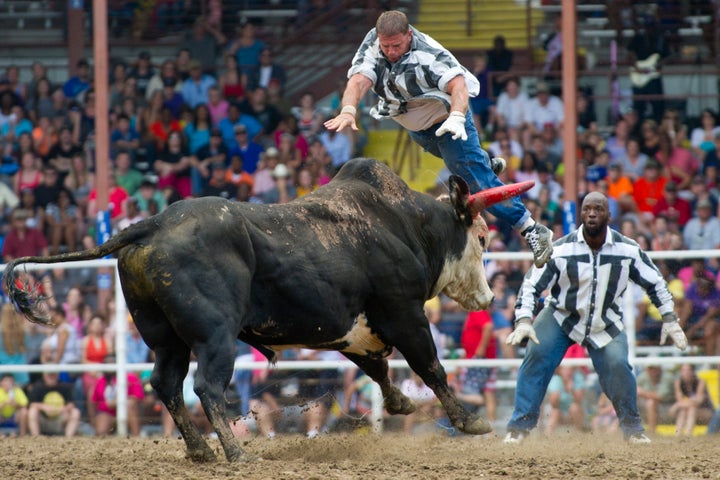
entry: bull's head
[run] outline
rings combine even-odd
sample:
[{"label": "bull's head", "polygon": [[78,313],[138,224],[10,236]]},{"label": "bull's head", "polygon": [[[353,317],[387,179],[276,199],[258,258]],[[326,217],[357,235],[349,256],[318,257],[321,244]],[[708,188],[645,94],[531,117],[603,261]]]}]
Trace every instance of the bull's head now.
[{"label": "bull's head", "polygon": [[486,208],[521,194],[533,187],[534,181],[529,181],[496,187],[470,195],[468,185],[461,177],[453,175],[450,179],[450,199],[459,219],[467,228],[467,240],[464,250],[459,258],[447,260],[437,284],[440,290],[456,301],[464,308],[470,311],[475,311],[487,308],[493,300],[493,295],[487,282],[482,259],[482,255],[487,245],[488,227],[480,213]]}]

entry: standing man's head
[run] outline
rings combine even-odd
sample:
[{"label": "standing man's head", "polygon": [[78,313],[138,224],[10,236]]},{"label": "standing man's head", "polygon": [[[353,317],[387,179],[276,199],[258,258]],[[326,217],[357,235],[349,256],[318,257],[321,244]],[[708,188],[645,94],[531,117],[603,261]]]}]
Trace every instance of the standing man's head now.
[{"label": "standing man's head", "polygon": [[607,228],[610,218],[610,216],[607,198],[602,194],[598,192],[592,192],[587,194],[583,200],[581,210],[581,221],[585,238],[588,243],[593,239],[601,244],[603,243],[607,232]]},{"label": "standing man's head", "polygon": [[380,49],[387,59],[392,63],[397,62],[403,55],[409,51],[412,38],[412,34],[410,29],[408,20],[405,14],[399,11],[392,10],[381,14],[376,23],[376,28],[378,36]]}]

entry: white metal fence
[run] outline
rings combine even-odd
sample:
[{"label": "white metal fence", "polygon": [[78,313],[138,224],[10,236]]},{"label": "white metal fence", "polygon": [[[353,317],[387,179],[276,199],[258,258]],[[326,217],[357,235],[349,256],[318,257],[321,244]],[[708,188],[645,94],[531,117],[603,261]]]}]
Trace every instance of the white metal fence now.
[{"label": "white metal fence", "polygon": [[[144,371],[153,369],[153,363],[128,364],[126,354],[127,310],[116,269],[117,263],[115,259],[97,260],[53,264],[51,268],[71,269],[76,268],[93,268],[112,267],[115,272],[114,292],[116,308],[114,321],[115,331],[115,351],[116,363],[63,365],[55,364],[31,365],[1,365],[2,372],[40,372],[53,371],[74,373],[92,371],[115,372],[117,377],[117,435],[127,436],[127,371]],[[698,365],[720,364],[720,357],[695,356],[683,355],[673,346],[643,349],[635,347],[635,319],[633,315],[634,308],[632,295],[625,294],[625,306],[623,310],[630,348],[629,357],[631,365],[645,365],[649,364],[674,365],[682,363],[690,363]],[[461,367],[518,367],[523,359],[447,359],[441,361],[446,370]],[[328,369],[354,368],[355,364],[349,361],[279,361],[273,368],[280,370]],[[720,250],[708,250],[704,251],[677,251],[647,252],[652,259],[670,259],[713,258],[720,257]],[[381,432],[383,428],[383,400],[378,386],[374,385],[371,421],[374,430]],[[486,252],[485,260],[527,260],[532,258],[529,252]],[[269,368],[267,362],[255,362],[235,361],[235,370],[251,370]],[[593,367],[589,358],[563,360],[564,365]],[[390,367],[394,369],[405,369],[409,368],[405,360],[389,360]],[[50,265],[32,264],[19,266],[28,270],[41,270],[48,269]],[[499,381],[498,388],[514,388],[516,383],[512,380]],[[197,366],[192,362],[191,371]]]}]

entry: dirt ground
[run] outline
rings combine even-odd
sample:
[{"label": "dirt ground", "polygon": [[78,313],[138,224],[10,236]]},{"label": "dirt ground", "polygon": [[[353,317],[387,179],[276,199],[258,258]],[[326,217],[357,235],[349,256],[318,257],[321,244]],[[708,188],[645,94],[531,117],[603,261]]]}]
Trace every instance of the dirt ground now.
[{"label": "dirt ground", "polygon": [[228,464],[216,439],[209,442],[219,453],[215,463],[197,464],[185,459],[184,441],[177,439],[145,438],[107,438],[79,437],[68,439],[56,437],[0,439],[0,478],[47,479],[225,479],[232,478],[255,479],[393,479],[606,479],[720,479],[720,440],[717,436],[682,439],[655,437],[651,445],[629,446],[619,436],[560,433],[548,438],[535,434],[520,446],[504,446],[499,435],[449,437],[437,434],[407,436],[394,433],[381,436],[369,434],[333,434],[310,440],[297,435],[283,435],[271,440],[256,438],[245,441],[245,451],[260,458],[250,463]]}]

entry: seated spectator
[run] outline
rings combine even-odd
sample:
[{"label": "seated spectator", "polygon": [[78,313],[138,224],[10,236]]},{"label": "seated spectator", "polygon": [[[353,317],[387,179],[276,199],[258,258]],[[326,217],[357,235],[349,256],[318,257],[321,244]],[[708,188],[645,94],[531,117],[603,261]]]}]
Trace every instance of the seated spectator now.
[{"label": "seated spectator", "polygon": [[206,105],[209,111],[210,115],[211,124],[213,127],[217,127],[222,119],[228,117],[229,103],[225,98],[219,86],[215,85],[208,90],[208,102]]},{"label": "seated spectator", "polygon": [[235,196],[231,197],[240,201],[248,201],[254,186],[254,180],[252,175],[245,171],[243,165],[244,163],[241,155],[236,153],[230,156],[230,165],[226,169],[224,163],[213,163],[210,167],[223,172],[224,176],[223,181],[215,181],[214,189],[223,188],[222,185],[234,185],[236,192]]},{"label": "seated spectator", "polygon": [[297,197],[297,190],[292,180],[290,171],[284,164],[280,163],[272,170],[272,175],[274,182],[274,187],[264,193],[262,197],[262,203],[286,203]]},{"label": "seated spectator", "polygon": [[674,402],[674,375],[669,371],[664,369],[659,365],[647,365],[637,377],[637,386],[638,406],[645,421],[648,432],[654,433],[658,424],[670,422],[674,418],[670,414],[670,408]]},{"label": "seated spectator", "polygon": [[114,166],[114,173],[117,185],[123,188],[131,197],[138,190],[143,178],[143,174],[132,166],[133,163],[129,152],[125,150],[120,150],[116,155],[113,162]]},{"label": "seated spectator", "polygon": [[[636,341],[638,345],[659,345],[662,326],[662,317],[658,310],[652,303],[647,295],[643,291],[643,296],[638,305],[638,310],[635,323],[636,335]],[[666,274],[665,276],[668,281],[668,289],[673,297],[675,303],[676,311],[682,312],[683,305],[685,301],[685,291],[682,280],[675,278],[669,278],[670,276]]]},{"label": "seated spectator", "polygon": [[253,90],[250,90],[243,101],[239,105],[240,111],[245,114],[256,118],[262,126],[262,130],[260,134],[262,137],[271,136],[276,129],[279,123],[282,119],[282,115],[271,105],[267,101],[267,90],[261,87],[257,87]]},{"label": "seated spectator", "polygon": [[410,378],[407,378],[400,383],[400,392],[415,402],[417,409],[412,413],[404,417],[403,422],[403,430],[405,434],[413,434],[415,425],[419,420],[420,415],[434,419],[438,417],[438,401],[434,393],[422,380],[415,372],[412,372]]},{"label": "seated spectator", "polygon": [[301,167],[303,159],[301,150],[297,145],[295,137],[289,133],[284,133],[280,135],[278,144],[279,158],[279,162],[284,164],[293,171],[297,170]]},{"label": "seated spectator", "polygon": [[638,212],[646,221],[653,217],[653,209],[662,197],[667,178],[661,174],[661,165],[655,160],[649,160],[646,165],[642,176],[635,181],[633,185],[633,195]]},{"label": "seated spectator", "polygon": [[[223,163],[213,163],[209,165],[209,170],[211,174],[210,179],[207,186],[204,190],[201,195],[205,197],[210,196],[216,196],[231,200],[236,200],[238,196],[238,186],[227,179],[227,166]],[[250,189],[245,183],[246,195]],[[247,179],[250,174],[245,174]]]},{"label": "seated spectator", "polygon": [[263,199],[267,192],[275,188],[275,181],[273,177],[273,173],[278,164],[279,153],[276,147],[268,147],[261,155],[261,159],[258,165],[258,169],[252,174],[253,178],[253,191],[251,200],[264,204]]},{"label": "seated spectator", "polygon": [[248,88],[251,90],[259,86],[263,88],[268,89],[272,81],[278,83],[281,91],[284,90],[286,82],[286,74],[283,66],[274,61],[272,50],[267,47],[260,51],[259,58],[259,64],[248,72]]},{"label": "seated spectator", "polygon": [[523,119],[523,143],[529,146],[531,137],[536,134],[541,132],[545,128],[545,124],[550,124],[555,130],[561,130],[564,119],[563,101],[558,97],[551,94],[548,84],[544,82],[538,82],[536,89],[536,96],[529,100]]},{"label": "seated spectator", "polygon": [[653,214],[655,217],[660,216],[667,218],[669,222],[673,222],[677,224],[680,229],[683,229],[692,216],[691,203],[678,195],[679,186],[673,180],[666,182],[664,190],[665,195],[659,199],[653,208]]},{"label": "seated spectator", "polygon": [[605,393],[601,393],[598,399],[595,416],[592,420],[592,431],[595,433],[614,433],[619,431],[619,421],[614,407]]},{"label": "seated spectator", "polygon": [[179,91],[181,87],[181,82],[177,72],[175,61],[172,59],[165,59],[162,63],[157,71],[149,81],[145,93],[146,100],[149,100],[156,91],[161,91],[165,85],[172,85],[175,90]]},{"label": "seated spectator", "polygon": [[56,202],[50,202],[46,208],[44,219],[45,219],[47,232],[50,243],[49,254],[54,255],[60,253],[62,245],[67,253],[76,251],[76,245],[79,233],[79,224],[81,215],[75,202],[71,194],[67,189],[63,188],[59,193],[58,197]]},{"label": "seated spectator", "polygon": [[140,137],[137,131],[130,128],[130,120],[128,116],[122,113],[116,117],[117,118],[115,127],[111,133],[110,139],[111,145],[111,156],[113,157],[117,156],[118,152],[123,151],[128,152],[131,156],[134,151],[138,149],[140,145]]},{"label": "seated spectator", "polygon": [[139,96],[144,98],[146,95],[148,86],[152,78],[155,74],[155,70],[152,65],[150,52],[146,51],[141,51],[138,55],[137,60],[127,74],[128,78],[132,78],[136,80],[137,84],[136,88]]},{"label": "seated spectator", "polygon": [[67,437],[73,437],[77,432],[82,414],[73,402],[73,384],[60,380],[58,373],[54,372],[44,372],[41,379],[29,386],[28,429],[31,436],[46,435],[63,435]]},{"label": "seated spectator", "polygon": [[87,157],[83,154],[75,154],[72,159],[72,168],[70,173],[65,177],[64,184],[64,188],[69,191],[79,210],[79,219],[85,222],[87,213],[88,199],[90,193],[94,187],[95,177],[94,173],[90,171]]},{"label": "seated spectator", "polygon": [[241,114],[238,105],[231,103],[228,107],[228,115],[219,122],[218,127],[221,130],[225,144],[229,149],[236,147],[238,143],[236,128],[241,126],[245,127],[247,134],[247,141],[253,141],[261,132],[263,128],[259,121],[252,116],[247,114]]},{"label": "seated spectator", "polygon": [[[108,206],[110,213],[111,222],[115,223],[126,215],[126,202],[129,196],[126,190],[117,184],[116,178],[113,172],[108,175]],[[89,193],[88,200],[88,218],[96,218],[99,209],[97,204],[98,194],[96,187]]]},{"label": "seated spectator", "polygon": [[215,78],[210,75],[203,73],[202,66],[199,60],[194,59],[189,62],[189,69],[190,77],[183,82],[181,91],[184,101],[193,109],[200,104],[206,104],[208,101],[208,93],[210,88],[217,83]]},{"label": "seated spectator", "polygon": [[266,43],[256,37],[255,25],[251,22],[245,20],[237,29],[237,36],[233,41],[228,44],[227,53],[235,56],[237,60],[239,71],[243,74],[249,75],[252,70],[258,67],[260,60],[260,52],[266,48]]},{"label": "seated spectator", "polygon": [[649,157],[640,151],[640,141],[635,137],[628,138],[626,148],[624,153],[617,162],[621,165],[624,172],[630,180],[634,182],[643,175],[646,163],[648,162]]},{"label": "seated spectator", "polygon": [[50,148],[45,166],[51,166],[57,170],[59,176],[56,178],[57,184],[62,184],[65,178],[69,173],[72,167],[72,159],[75,155],[84,153],[80,144],[79,144],[70,127],[64,126],[59,130],[58,137],[58,141]]},{"label": "seated spectator", "polygon": [[573,425],[577,431],[582,431],[585,426],[585,410],[583,404],[585,396],[585,376],[580,368],[560,365],[557,369],[548,386],[546,400],[548,408],[548,415],[544,433],[553,434],[560,425]]},{"label": "seated spectator", "polygon": [[82,94],[90,88],[91,76],[90,65],[86,59],[82,58],[76,64],[75,75],[69,78],[63,85],[62,90],[66,99],[69,100],[79,100]]},{"label": "seated spectator", "polygon": [[166,199],[162,192],[158,189],[156,176],[152,175],[145,175],[138,190],[133,197],[137,200],[138,207],[143,216],[147,217],[153,215],[152,206],[157,209],[156,213],[164,210],[167,206]]},{"label": "seated spectator", "polygon": [[228,164],[228,149],[223,142],[221,129],[213,127],[210,131],[209,142],[205,145],[201,147],[193,157],[192,174],[192,186],[193,194],[199,194],[206,188],[210,176],[209,165],[215,163]]},{"label": "seated spectator", "polygon": [[325,113],[316,105],[314,96],[311,92],[306,92],[301,95],[298,105],[291,108],[291,113],[297,120],[298,129],[301,135],[307,139],[309,139],[321,133],[323,129],[322,127],[325,117]]},{"label": "seated spectator", "polygon": [[184,136],[188,144],[188,149],[193,156],[204,146],[210,143],[210,132],[212,128],[212,123],[207,105],[203,103],[196,106],[191,113],[191,121],[185,124],[183,131]]},{"label": "seated spectator", "polygon": [[223,63],[224,67],[222,72],[219,77],[219,87],[223,97],[227,99],[232,104],[236,104],[244,100],[247,81],[247,75],[241,74],[238,67],[237,58],[231,54],[225,54]]},{"label": "seated spectator", "polygon": [[690,148],[696,158],[705,164],[707,156],[710,152],[717,151],[715,140],[720,136],[720,127],[718,124],[716,113],[710,108],[706,108],[702,110],[700,117],[700,124],[696,128],[692,129],[690,136]]},{"label": "seated spectator", "polygon": [[262,145],[252,140],[249,135],[249,131],[242,122],[234,127],[235,140],[236,140],[235,146],[230,149],[229,155],[232,156],[239,153],[243,160],[243,169],[252,175],[256,170],[263,149]]},{"label": "seated spectator", "polygon": [[17,431],[20,436],[27,435],[27,409],[29,401],[23,389],[17,384],[14,375],[5,373],[0,378],[0,428],[6,429],[11,428]]},{"label": "seated spectator", "polygon": [[117,227],[118,231],[121,231],[136,223],[137,223],[145,219],[147,217],[140,210],[138,206],[138,202],[136,198],[132,196],[128,198],[126,203],[127,207],[127,211],[126,216],[120,219],[117,223]]},{"label": "seated spectator", "polygon": [[[177,90],[174,80],[166,79],[161,90],[162,96],[163,106],[171,109],[174,118],[181,119],[182,113],[185,108],[189,108],[185,101],[181,91]],[[203,105],[202,103],[197,105]]]},{"label": "seated spectator", "polygon": [[720,220],[714,213],[712,209],[712,203],[706,199],[701,199],[696,203],[695,210],[695,216],[688,221],[683,230],[683,240],[687,249],[692,250],[704,250],[720,248]]},{"label": "seated spectator", "polygon": [[192,191],[191,184],[191,174],[192,156],[185,145],[182,135],[179,131],[172,131],[168,137],[167,143],[165,147],[159,154],[153,165],[154,170],[158,175],[158,187],[162,189],[169,186],[175,189],[182,198],[186,198],[190,196]]},{"label": "seated spectator", "polygon": [[166,147],[167,141],[171,133],[176,132],[181,132],[182,128],[178,120],[173,117],[172,110],[168,107],[163,105],[160,109],[159,114],[159,118],[149,126],[149,132],[154,150],[155,155],[159,155]]},{"label": "seated spectator", "polygon": [[655,157],[665,169],[670,181],[676,183],[678,190],[682,191],[689,190],[692,179],[699,169],[699,163],[689,150],[674,143],[669,133],[661,130],[660,134],[659,149]]},{"label": "seated spectator", "polygon": [[336,172],[346,163],[352,158],[352,145],[347,137],[333,130],[324,130],[319,136],[320,141],[322,142],[326,150],[332,158],[332,163],[331,168]]},{"label": "seated spectator", "polygon": [[511,139],[517,141],[522,141],[521,134],[523,120],[528,109],[530,100],[526,92],[521,89],[520,78],[514,75],[510,75],[505,82],[504,89],[499,95],[496,103],[495,116],[498,128],[507,128]]},{"label": "seated spectator", "polygon": [[707,425],[713,415],[714,409],[704,380],[700,379],[697,375],[693,364],[681,364],[679,374],[674,383],[675,402],[670,409],[670,413],[675,416],[676,436],[692,436],[694,428],[697,424]]},{"label": "seated spectator", "polygon": [[[117,395],[116,384],[116,376],[114,372],[107,372],[98,378],[93,390],[92,401],[95,405],[96,412],[95,425],[95,433],[99,436],[105,436],[110,434],[115,426],[116,422]],[[138,376],[134,373],[128,371],[127,376],[127,417],[128,433],[132,436],[139,436],[141,424],[140,417],[140,407],[145,395],[142,383]],[[115,361],[114,357],[108,357],[105,363],[111,363]]]},{"label": "seated spectator", "polygon": [[28,228],[26,222],[29,217],[29,212],[23,209],[17,208],[11,214],[12,223],[10,232],[5,237],[2,247],[2,251],[3,261],[6,263],[16,258],[27,256],[47,256],[49,253],[47,240],[44,234],[36,228]]},{"label": "seated spectator", "polygon": [[685,295],[685,300],[680,315],[680,324],[683,328],[690,343],[703,346],[705,355],[715,355],[720,334],[720,292],[712,279],[701,277],[690,286]]},{"label": "seated spectator", "polygon": [[[113,346],[108,340],[106,333],[106,325],[105,318],[100,314],[96,313],[91,317],[87,327],[87,333],[81,338],[81,357],[80,362],[84,364],[102,364],[112,352]],[[82,389],[86,405],[87,416],[91,424],[95,425],[96,415],[95,403],[92,400],[98,379],[102,376],[102,372],[89,371],[82,374]]]},{"label": "seated spectator", "polygon": [[305,168],[302,168],[296,172],[297,179],[296,184],[298,193],[298,197],[301,197],[316,190],[319,186],[312,174],[311,171]]}]

